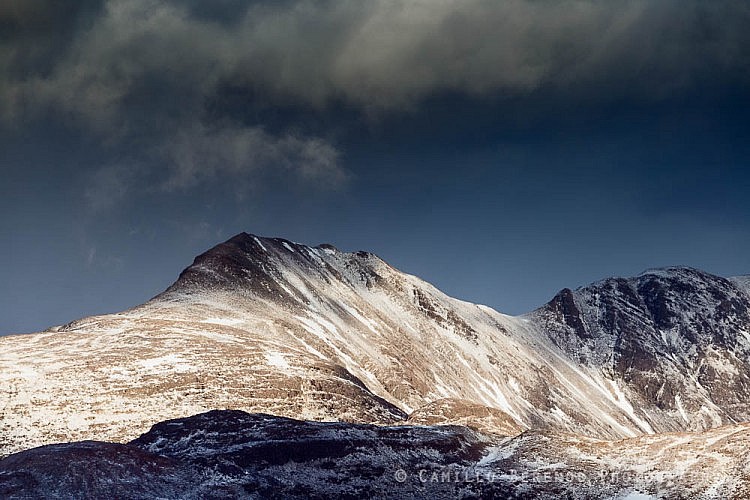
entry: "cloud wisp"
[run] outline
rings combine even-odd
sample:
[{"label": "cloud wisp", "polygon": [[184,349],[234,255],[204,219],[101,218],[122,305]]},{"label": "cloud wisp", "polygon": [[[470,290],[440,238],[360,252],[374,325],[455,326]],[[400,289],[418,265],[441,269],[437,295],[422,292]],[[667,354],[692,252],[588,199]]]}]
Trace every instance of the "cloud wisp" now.
[{"label": "cloud wisp", "polygon": [[197,124],[192,128],[180,131],[163,146],[162,155],[171,172],[167,185],[168,189],[186,188],[198,183],[207,176],[233,176],[274,169],[283,175],[293,175],[310,184],[323,185],[330,183],[339,184],[345,181],[346,173],[339,168],[339,151],[325,141],[315,138],[301,138],[293,135],[271,136],[260,127],[225,127],[212,130]]}]

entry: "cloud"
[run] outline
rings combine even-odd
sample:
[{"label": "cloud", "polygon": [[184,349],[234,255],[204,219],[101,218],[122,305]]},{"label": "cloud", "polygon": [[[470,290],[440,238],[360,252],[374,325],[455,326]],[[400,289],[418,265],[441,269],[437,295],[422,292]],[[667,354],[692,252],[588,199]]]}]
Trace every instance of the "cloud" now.
[{"label": "cloud", "polygon": [[92,175],[84,189],[84,197],[89,208],[95,211],[99,211],[109,208],[118,203],[127,196],[138,180],[139,175],[143,173],[143,167],[137,164],[119,163],[113,163],[100,168]]},{"label": "cloud", "polygon": [[213,176],[259,176],[273,168],[306,179],[343,178],[339,152],[322,131],[277,130],[271,133],[265,124],[222,108],[212,115],[207,104],[219,100],[228,87],[254,96],[243,105],[294,105],[324,112],[328,103],[342,102],[365,113],[397,113],[417,107],[425,98],[449,91],[480,97],[525,95],[540,89],[552,89],[573,100],[594,95],[615,99],[625,96],[652,100],[713,82],[747,86],[750,77],[750,5],[746,1],[636,0],[613,2],[589,0],[384,0],[245,2],[226,0],[211,3],[168,0],[115,0],[76,2],[74,6],[50,0],[12,0],[0,6],[0,26],[7,28],[0,44],[0,115],[8,126],[51,114],[114,144],[129,144],[169,174],[169,187],[182,188]]},{"label": "cloud", "polygon": [[[697,0],[652,2],[645,0],[610,2],[587,0],[463,0],[364,0],[341,2],[290,1],[270,3],[217,2],[214,8],[184,2],[148,0],[108,0],[86,24],[68,15],[75,28],[63,54],[42,71],[28,71],[5,80],[4,86],[11,103],[23,100],[55,105],[102,128],[132,125],[122,111],[155,87],[181,101],[185,109],[159,104],[160,111],[168,111],[180,118],[195,112],[223,84],[246,86],[271,99],[294,99],[318,107],[333,99],[342,99],[359,106],[396,110],[438,91],[457,91],[475,94],[527,92],[540,87],[596,83],[617,86],[642,82],[652,90],[687,86],[702,78],[740,78],[747,83],[750,7],[745,1],[702,2]],[[11,2],[4,15],[17,25],[34,24],[42,5],[56,3],[37,0],[29,3]],[[18,52],[13,39],[4,44],[6,52]]]},{"label": "cloud", "polygon": [[[118,160],[99,169],[90,180],[85,195],[91,208],[101,209],[117,202],[150,175],[143,170],[146,165],[163,170],[163,187],[170,190],[187,188],[219,176],[251,180],[270,171],[286,175],[317,186],[341,187],[347,176],[338,162],[340,152],[324,139],[288,132],[272,135],[257,124],[249,126],[224,120],[207,124],[203,112],[204,101],[231,72],[241,59],[242,30],[236,27],[231,29],[215,21],[197,19],[181,4],[149,0],[107,1],[94,18],[70,38],[62,56],[36,72],[24,68],[4,80],[2,88],[5,118],[17,118],[21,110],[31,113],[49,111],[63,114],[68,120],[112,143],[130,143],[138,152],[128,161]],[[35,26],[45,2],[37,0],[35,8],[21,3],[5,14],[16,26]],[[21,53],[28,53],[26,45],[10,41],[3,65],[8,69],[18,65],[13,59]],[[39,47],[52,44],[36,40]]]},{"label": "cloud", "polygon": [[[235,124],[209,128],[202,124],[191,124],[165,138],[161,138],[158,147],[149,150],[138,160],[117,162],[101,167],[90,176],[84,194],[87,204],[92,210],[99,211],[110,208],[129,196],[135,190],[150,193],[186,191],[193,187],[223,178],[233,179],[232,188],[240,196],[257,187],[262,179],[271,176],[287,179],[295,179],[309,187],[326,190],[341,188],[346,185],[350,175],[340,166],[340,151],[325,141],[317,138],[298,137],[292,134],[277,136],[266,133],[261,127],[244,127]],[[152,165],[159,165],[163,171],[154,175]]]},{"label": "cloud", "polygon": [[247,174],[272,170],[281,175],[291,175],[320,186],[337,186],[345,182],[347,175],[341,168],[338,161],[340,154],[338,150],[323,140],[315,138],[302,138],[291,135],[279,137],[270,135],[259,127],[226,127],[211,129],[200,124],[190,128],[182,130],[173,137],[162,147],[161,154],[171,170],[165,186],[169,190],[190,187],[205,179],[218,176],[243,177]]}]

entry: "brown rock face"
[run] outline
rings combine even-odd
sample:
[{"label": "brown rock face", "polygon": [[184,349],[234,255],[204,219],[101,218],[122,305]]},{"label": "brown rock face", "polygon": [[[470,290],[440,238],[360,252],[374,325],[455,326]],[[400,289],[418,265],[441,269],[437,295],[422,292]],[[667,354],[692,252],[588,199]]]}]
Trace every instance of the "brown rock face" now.
[{"label": "brown rock face", "polygon": [[[650,405],[662,410],[695,410],[703,406],[715,409],[721,420],[740,421],[750,418],[750,305],[750,297],[739,283],[689,268],[669,268],[648,272],[631,279],[614,278],[602,281],[575,291],[564,290],[547,305],[531,314],[558,346],[585,365],[599,368],[623,381],[640,397],[639,405]],[[698,416],[694,422],[699,427],[705,424]]]}]

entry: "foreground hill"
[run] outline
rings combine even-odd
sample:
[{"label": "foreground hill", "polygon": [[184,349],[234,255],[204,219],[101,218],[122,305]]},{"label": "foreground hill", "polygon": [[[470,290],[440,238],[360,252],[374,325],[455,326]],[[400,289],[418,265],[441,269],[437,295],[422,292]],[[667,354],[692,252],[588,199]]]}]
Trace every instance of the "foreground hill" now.
[{"label": "foreground hill", "polygon": [[668,434],[644,436],[615,442],[586,439],[558,432],[527,431],[514,439],[482,434],[463,427],[376,426],[357,424],[308,422],[237,411],[214,411],[159,424],[127,445],[94,441],[53,445],[25,451],[0,460],[0,495],[4,498],[322,498],[543,498],[704,498],[745,499],[750,493],[750,477],[746,455],[750,439],[749,424],[723,427],[700,434]]}]

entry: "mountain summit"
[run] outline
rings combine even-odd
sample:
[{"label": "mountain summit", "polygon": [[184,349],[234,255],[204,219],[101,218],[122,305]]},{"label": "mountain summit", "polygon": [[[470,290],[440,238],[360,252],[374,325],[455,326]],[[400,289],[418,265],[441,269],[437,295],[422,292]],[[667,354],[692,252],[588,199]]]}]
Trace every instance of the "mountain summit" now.
[{"label": "mountain summit", "polygon": [[[243,232],[199,255],[192,264],[181,273],[178,279],[164,294],[168,295],[178,293],[202,292],[219,289],[236,291],[243,290],[271,298],[283,297],[289,294],[277,283],[281,271],[276,264],[280,256],[291,257],[294,266],[302,267],[311,271],[326,264],[320,258],[324,253],[333,254],[338,252],[331,244],[325,244],[312,248],[279,238],[263,238]],[[368,256],[363,252],[359,252],[363,256]]]},{"label": "mountain summit", "polygon": [[563,431],[605,440],[671,431],[701,430],[748,419],[750,325],[747,280],[725,279],[688,268],[654,269],[634,278],[612,278],[575,290],[564,289],[541,309],[519,317],[506,316],[490,308],[453,299],[420,279],[399,271],[369,252],[342,252],[327,244],[315,247],[242,233],[198,256],[171,287],[148,302],[121,313],[81,319],[49,331],[0,339],[0,381],[6,390],[0,416],[0,455],[55,441],[81,439],[131,440],[157,422],[218,409],[234,409],[316,421],[346,421],[373,424],[462,424],[496,435],[512,436],[529,429]]}]

